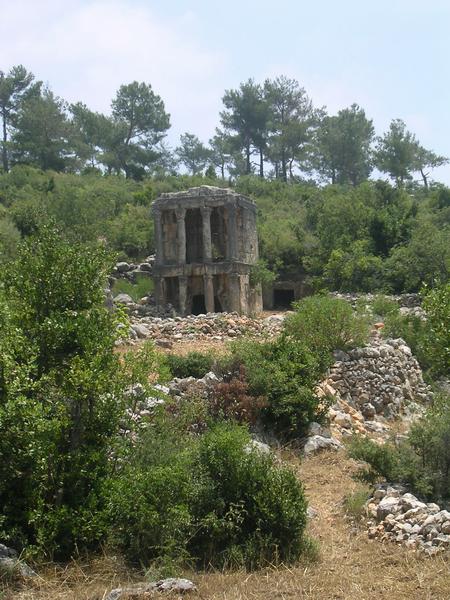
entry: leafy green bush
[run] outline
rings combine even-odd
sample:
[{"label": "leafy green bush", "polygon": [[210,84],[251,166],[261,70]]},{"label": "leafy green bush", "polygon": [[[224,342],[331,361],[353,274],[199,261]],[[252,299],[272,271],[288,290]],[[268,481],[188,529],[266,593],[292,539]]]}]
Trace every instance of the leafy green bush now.
[{"label": "leafy green bush", "polygon": [[214,357],[210,354],[206,354],[194,351],[185,355],[167,354],[166,360],[173,377],[184,378],[190,377],[201,378],[212,369],[214,362]]},{"label": "leafy green bush", "polygon": [[390,482],[401,482],[407,484],[413,492],[428,499],[441,500],[450,500],[450,397],[442,396],[435,399],[434,403],[422,420],[414,424],[406,439],[395,446],[391,444],[380,446],[368,439],[358,438],[353,439],[349,446],[350,456],[356,459],[365,461],[369,465],[360,470],[359,477],[367,482],[374,482],[381,476]]},{"label": "leafy green bush", "polygon": [[431,374],[434,376],[447,376],[450,372],[450,282],[427,292],[423,303],[423,307],[427,315],[427,319],[424,337],[424,348],[430,367]]},{"label": "leafy green bush", "polygon": [[0,263],[4,262],[7,259],[13,258],[15,254],[21,238],[20,233],[12,221],[8,218],[3,217],[0,211]]},{"label": "leafy green bush", "polygon": [[369,465],[361,468],[358,473],[358,478],[367,483],[373,483],[382,477],[389,481],[395,481],[396,475],[396,460],[395,449],[391,446],[387,444],[383,445],[378,444],[367,438],[359,436],[354,436],[348,445],[349,455],[356,460],[364,461]]},{"label": "leafy green bush", "polygon": [[281,335],[274,341],[257,343],[253,340],[240,340],[232,346],[231,370],[237,374],[240,367],[244,367],[245,380],[248,385],[248,392],[256,398],[266,398],[267,404],[261,411],[261,418],[268,428],[285,439],[298,439],[305,435],[311,421],[322,419],[326,410],[324,403],[320,404],[314,390],[326,370],[333,361],[332,350],[363,344],[368,334],[368,322],[366,318],[354,312],[347,302],[324,296],[315,296],[303,300],[296,304],[296,312],[286,318]]},{"label": "leafy green bush", "polygon": [[426,313],[426,321],[416,316],[403,316],[398,313],[390,312],[386,318],[384,334],[390,336],[403,338],[410,347],[417,358],[422,368],[427,370],[428,377],[434,378],[447,375],[450,371],[450,283],[431,289],[423,288],[422,293],[424,297],[423,306]]},{"label": "leafy green bush", "polygon": [[376,295],[372,302],[372,309],[375,315],[382,317],[386,317],[387,315],[391,315],[398,316],[399,312],[399,307],[398,303],[387,296],[383,295]]},{"label": "leafy green bush", "polygon": [[323,269],[323,278],[329,289],[347,292],[353,292],[358,291],[367,292],[379,289],[383,286],[383,263],[381,258],[370,253],[365,242],[358,241],[353,243],[349,250],[335,249],[332,251],[328,260]]},{"label": "leafy green bush", "polygon": [[418,292],[424,283],[431,286],[437,282],[444,283],[450,278],[450,226],[435,225],[430,219],[422,219],[416,225],[408,243],[395,247],[386,262],[386,278],[395,292]]},{"label": "leafy green bush", "polygon": [[141,445],[119,473],[108,483],[109,497],[106,514],[112,543],[126,553],[129,559],[146,563],[164,557],[170,561],[222,568],[244,566],[253,568],[276,562],[297,560],[305,544],[306,503],[301,486],[290,469],[279,467],[270,455],[264,455],[248,446],[249,436],[243,428],[230,425],[218,425],[204,436],[197,438],[183,436],[175,430],[160,429],[156,432],[158,452],[152,451],[155,432],[143,439]]},{"label": "leafy green bush", "polygon": [[363,315],[354,312],[348,302],[327,296],[313,296],[304,299],[294,305],[296,312],[286,318],[283,330],[284,335],[300,341],[312,352],[320,354],[329,353],[337,349],[346,349],[364,344],[368,338],[369,327],[367,318]]},{"label": "leafy green bush", "polygon": [[259,259],[257,263],[251,267],[250,276],[249,278],[250,284],[253,287],[258,284],[267,285],[271,285],[276,278],[276,274],[268,268],[267,262],[263,259]]},{"label": "leafy green bush", "polygon": [[66,556],[76,543],[89,544],[95,534],[88,524],[89,516],[100,501],[99,486],[107,471],[109,440],[116,431],[122,407],[118,393],[119,361],[113,350],[116,332],[115,316],[104,307],[103,287],[110,265],[110,258],[102,247],[68,244],[55,230],[44,228],[20,247],[17,259],[2,270],[0,289],[0,317],[2,328],[0,339],[0,502],[4,517],[4,532],[20,543],[31,543]]},{"label": "leafy green bush", "polygon": [[117,279],[112,286],[112,290],[113,296],[123,293],[127,294],[136,302],[152,293],[154,288],[154,283],[152,279],[144,275],[138,275],[136,278],[136,283],[132,283],[124,279]]},{"label": "leafy green bush", "polygon": [[303,342],[282,335],[278,340],[262,343],[256,343],[251,340],[242,340],[233,345],[232,354],[235,365],[243,365],[245,369],[245,376],[249,386],[249,392],[256,398],[266,397],[267,405],[261,412],[262,419],[268,429],[285,439],[298,439],[306,434],[310,422],[322,418],[325,408],[319,409],[319,401],[313,390],[331,361],[329,353],[313,353]]},{"label": "leafy green bush", "polygon": [[106,225],[107,236],[113,248],[124,253],[128,256],[134,258],[147,256],[154,251],[153,229],[153,223],[149,208],[145,206],[136,206],[131,204],[127,204],[121,213],[108,223]]}]

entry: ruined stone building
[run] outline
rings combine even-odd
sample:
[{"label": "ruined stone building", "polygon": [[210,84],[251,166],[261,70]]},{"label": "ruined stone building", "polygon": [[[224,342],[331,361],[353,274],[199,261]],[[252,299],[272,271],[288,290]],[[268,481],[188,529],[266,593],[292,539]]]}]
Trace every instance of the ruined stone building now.
[{"label": "ruined stone building", "polygon": [[241,314],[257,312],[262,308],[260,287],[250,284],[251,267],[258,260],[258,242],[256,228],[256,207],[253,201],[229,189],[207,186],[201,186],[181,192],[161,194],[152,206],[155,229],[156,261],[154,268],[155,294],[157,305],[162,307],[170,303],[180,315],[199,314],[207,312],[235,311]]}]

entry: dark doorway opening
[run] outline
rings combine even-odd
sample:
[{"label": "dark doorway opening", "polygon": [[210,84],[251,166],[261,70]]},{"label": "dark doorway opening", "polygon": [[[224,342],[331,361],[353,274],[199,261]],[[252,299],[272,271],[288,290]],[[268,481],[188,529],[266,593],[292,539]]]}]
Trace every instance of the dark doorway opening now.
[{"label": "dark doorway opening", "polygon": [[192,315],[206,314],[206,311],[205,298],[203,294],[199,295],[194,295],[192,299]]},{"label": "dark doorway opening", "polygon": [[218,297],[216,296],[214,296],[214,310],[216,313],[219,312],[223,312],[222,306],[220,301]]},{"label": "dark doorway opening", "polygon": [[291,303],[295,300],[294,291],[293,289],[274,289],[274,309],[286,309],[291,308]]},{"label": "dark doorway opening", "polygon": [[168,277],[164,279],[165,285],[165,300],[167,304],[171,304],[176,310],[179,310],[179,282],[177,277]]},{"label": "dark doorway opening", "polygon": [[202,219],[200,209],[187,209],[185,218],[186,238],[186,261],[188,264],[202,262],[203,260],[203,244],[202,223]]}]

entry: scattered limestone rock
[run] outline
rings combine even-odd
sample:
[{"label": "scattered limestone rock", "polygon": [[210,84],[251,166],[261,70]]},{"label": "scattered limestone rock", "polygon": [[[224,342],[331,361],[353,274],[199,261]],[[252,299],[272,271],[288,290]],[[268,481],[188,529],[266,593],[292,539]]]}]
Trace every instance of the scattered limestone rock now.
[{"label": "scattered limestone rock", "polygon": [[33,569],[26,563],[18,558],[17,552],[13,549],[8,547],[3,544],[0,544],[0,578],[4,573],[14,578],[29,578],[37,576]]},{"label": "scattered limestone rock", "polygon": [[313,435],[307,439],[303,449],[305,456],[315,454],[323,450],[338,450],[343,447],[341,443],[336,439],[332,437],[324,437],[320,435]]},{"label": "scattered limestone rock", "polygon": [[368,534],[370,538],[393,541],[421,551],[430,556],[443,551],[450,549],[450,513],[446,510],[441,510],[437,504],[423,502],[400,486],[381,485],[374,492],[366,504],[366,513],[374,519],[368,521]]},{"label": "scattered limestone rock", "polygon": [[270,338],[276,336],[281,330],[285,315],[272,315],[264,319],[253,318],[235,313],[209,313],[205,315],[191,315],[184,317],[175,316],[164,318],[154,315],[155,308],[146,304],[137,304],[126,294],[120,294],[113,299],[115,303],[119,302],[125,305],[129,315],[131,326],[128,339],[123,341],[133,346],[134,339],[153,339],[157,345],[163,347],[174,342],[189,343],[195,340],[213,339],[223,341],[235,339],[244,335],[265,336]]},{"label": "scattered limestone rock", "polygon": [[143,600],[149,597],[150,592],[175,592],[181,594],[196,590],[196,587],[193,582],[187,579],[177,578],[169,578],[162,580],[146,584],[140,584],[123,588],[116,588],[109,593],[105,600]]},{"label": "scattered limestone rock", "polygon": [[121,293],[116,296],[115,296],[113,300],[115,304],[119,303],[127,305],[134,304],[134,302],[130,295],[123,293]]}]

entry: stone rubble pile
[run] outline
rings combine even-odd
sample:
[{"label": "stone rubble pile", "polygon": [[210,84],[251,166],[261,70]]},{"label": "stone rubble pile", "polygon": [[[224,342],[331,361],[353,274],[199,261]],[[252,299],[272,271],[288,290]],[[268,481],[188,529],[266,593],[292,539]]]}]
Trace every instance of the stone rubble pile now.
[{"label": "stone rubble pile", "polygon": [[[336,298],[345,300],[351,304],[353,308],[356,308],[358,303],[363,302],[370,304],[379,296],[378,294],[366,293],[351,293],[331,292],[330,295]],[[385,295],[385,297],[398,303],[399,307],[410,308],[420,307],[421,303],[421,298],[419,294],[413,293],[407,293],[409,294],[391,295]]]},{"label": "stone rubble pile", "polygon": [[333,403],[329,411],[332,433],[339,439],[355,432],[385,439],[389,434],[389,421],[400,416],[405,420],[412,419],[423,412],[424,406],[432,400],[431,388],[424,383],[420,367],[410,349],[402,339],[392,339],[382,340],[375,336],[366,347],[353,349],[347,353],[339,351],[334,354],[337,360],[331,368],[328,376],[318,387],[317,394],[322,397],[333,397]]},{"label": "stone rubble pile", "polygon": [[167,318],[155,317],[150,316],[137,318],[131,317],[131,324],[129,333],[130,339],[126,342],[131,344],[137,340],[152,339],[158,346],[170,348],[174,342],[191,342],[195,340],[209,339],[219,341],[226,341],[245,335],[253,335],[273,337],[279,333],[284,319],[284,315],[273,315],[263,319],[258,319],[240,315],[236,313],[210,313],[206,314]]},{"label": "stone rubble pile", "polygon": [[442,510],[437,504],[422,502],[399,486],[390,486],[385,484],[379,486],[366,504],[367,515],[372,518],[369,522],[368,534],[370,538],[393,541],[421,551],[430,556],[442,551],[450,549],[450,511]]},{"label": "stone rubble pile", "polygon": [[141,263],[136,264],[123,261],[117,263],[113,269],[110,279],[110,283],[112,283],[118,279],[125,279],[132,283],[136,283],[138,277],[143,276],[151,278],[153,272],[153,268],[155,261],[155,256],[153,255],[148,257]]}]

